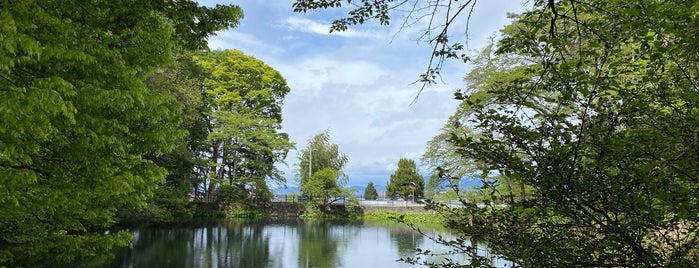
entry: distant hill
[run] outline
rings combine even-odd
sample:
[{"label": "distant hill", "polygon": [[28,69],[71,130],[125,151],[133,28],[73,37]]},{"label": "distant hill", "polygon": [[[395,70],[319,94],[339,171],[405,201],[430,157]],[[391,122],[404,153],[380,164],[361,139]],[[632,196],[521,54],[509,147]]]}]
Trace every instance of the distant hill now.
[{"label": "distant hill", "polygon": [[[364,193],[366,188],[366,186],[351,186],[347,188],[349,188],[355,190],[355,194],[357,197],[361,197]],[[382,185],[374,185],[375,188],[378,194],[381,195],[382,193],[386,191],[386,187]]]},{"label": "distant hill", "polygon": [[[299,187],[289,186],[291,187],[282,187],[270,189],[272,190],[273,194],[277,195],[300,194],[300,191],[301,192]],[[358,197],[364,194],[364,193],[366,186],[350,186],[349,189],[351,189],[355,190],[355,193]],[[377,193],[381,194],[381,193],[386,191],[386,190],[385,186],[379,185],[375,185],[375,187],[377,191]]]},{"label": "distant hill", "polygon": [[300,194],[300,190],[299,187],[296,187],[293,186],[289,187],[283,187],[275,188],[271,189],[272,193],[276,195],[281,195],[296,194]]},{"label": "distant hill", "polygon": [[[277,195],[300,194],[300,187],[290,186],[288,187],[283,187],[275,188],[271,189],[273,194]],[[460,181],[459,187],[463,189],[469,188],[482,185],[481,181],[478,179],[464,179]],[[355,190],[355,195],[358,197],[363,196],[366,186],[361,186],[353,185],[348,187],[349,188]],[[386,191],[386,186],[382,185],[375,185],[376,191],[380,195]]]}]

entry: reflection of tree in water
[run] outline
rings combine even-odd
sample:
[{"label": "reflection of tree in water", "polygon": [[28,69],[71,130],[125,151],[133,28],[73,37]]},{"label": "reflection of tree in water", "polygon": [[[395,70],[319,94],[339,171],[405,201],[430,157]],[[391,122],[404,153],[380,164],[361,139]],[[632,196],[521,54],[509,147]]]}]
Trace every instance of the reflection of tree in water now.
[{"label": "reflection of tree in water", "polygon": [[225,224],[225,225],[183,229],[162,229],[142,231],[134,235],[134,249],[125,249],[119,258],[113,263],[112,267],[155,267],[167,262],[167,267],[267,267],[270,255],[269,250],[269,237],[263,234],[264,225],[235,223]]},{"label": "reflection of tree in water", "polygon": [[224,240],[219,240],[221,245],[217,247],[219,252],[216,256],[218,257],[217,265],[225,267],[266,267],[270,257],[269,246],[269,237],[264,234],[264,226],[260,224],[247,224],[238,223],[229,225],[227,229],[223,230],[223,228],[218,229],[218,236],[226,239]]},{"label": "reflection of tree in water", "polygon": [[318,222],[314,223],[307,223],[299,229],[299,247],[298,251],[299,257],[299,267],[311,267],[316,268],[335,267],[339,265],[341,260],[339,261],[338,250],[341,246],[346,245],[346,240],[355,236],[358,231],[358,229],[350,225],[339,224],[333,224],[330,222]]},{"label": "reflection of tree in water", "polygon": [[194,236],[194,232],[190,229],[181,229],[163,229],[140,231],[134,233],[133,242],[133,248],[126,248],[117,253],[118,257],[116,261],[112,263],[111,267],[147,267],[153,264],[162,263],[164,259],[172,267],[186,267],[189,260],[188,255],[188,245]]},{"label": "reflection of tree in water", "polygon": [[389,234],[392,241],[396,243],[396,246],[401,257],[408,256],[412,256],[415,250],[424,240],[424,236],[407,227],[395,228],[391,227],[393,228],[389,228]]}]

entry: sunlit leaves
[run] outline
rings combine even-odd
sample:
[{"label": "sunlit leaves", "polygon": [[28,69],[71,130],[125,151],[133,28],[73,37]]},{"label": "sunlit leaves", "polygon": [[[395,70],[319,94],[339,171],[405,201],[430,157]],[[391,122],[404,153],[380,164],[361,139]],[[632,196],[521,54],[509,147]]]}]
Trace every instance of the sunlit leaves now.
[{"label": "sunlit leaves", "polygon": [[[0,93],[0,175],[0,197],[0,264],[30,265],[34,263],[50,265],[54,261],[69,261],[78,256],[88,257],[128,243],[128,235],[104,233],[114,222],[116,210],[141,206],[165,175],[165,170],[146,159],[145,155],[157,155],[170,151],[174,144],[184,133],[178,128],[179,108],[170,94],[148,90],[142,79],[157,67],[172,60],[171,52],[181,40],[176,30],[181,24],[196,25],[194,18],[199,12],[190,13],[189,21],[175,20],[168,11],[175,3],[167,2],[158,3],[126,1],[27,1],[0,1]],[[204,45],[207,35],[230,24],[224,23],[201,32],[202,36],[191,37],[186,41]],[[192,11],[202,11],[195,2],[187,2],[194,5]],[[221,19],[231,22],[238,21],[236,16]]]},{"label": "sunlit leaves", "polygon": [[283,160],[293,145],[286,134],[280,132],[282,119],[281,108],[284,97],[290,90],[281,74],[261,61],[236,50],[206,52],[194,58],[203,70],[205,93],[210,112],[211,130],[207,137],[212,141],[210,161],[221,165],[212,167],[211,172],[221,179],[225,179],[232,183],[252,189],[270,191],[265,182],[284,183],[284,179],[275,165]]}]

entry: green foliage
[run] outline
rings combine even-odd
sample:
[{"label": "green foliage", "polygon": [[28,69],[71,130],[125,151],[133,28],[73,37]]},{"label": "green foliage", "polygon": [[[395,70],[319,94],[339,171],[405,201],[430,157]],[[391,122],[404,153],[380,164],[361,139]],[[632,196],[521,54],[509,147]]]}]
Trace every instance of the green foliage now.
[{"label": "green foliage", "polygon": [[299,198],[297,194],[291,193],[286,196],[286,198],[285,202],[291,203],[295,203],[299,202]]},{"label": "green foliage", "polygon": [[215,202],[222,204],[226,204],[229,205],[235,203],[244,204],[249,202],[249,193],[245,189],[240,187],[236,185],[223,184],[218,187],[215,194]]},{"label": "green foliage", "polygon": [[[699,248],[694,235],[697,231],[697,217],[687,209],[696,205],[697,149],[698,101],[699,95],[694,78],[697,74],[697,51],[686,44],[697,43],[695,16],[683,10],[697,10],[694,4],[673,7],[659,2],[640,3],[595,1],[589,5],[562,1],[553,6],[540,7],[517,17],[517,21],[503,30],[503,36],[490,62],[500,67],[490,69],[474,83],[474,87],[462,95],[465,107],[461,120],[468,123],[478,137],[455,134],[451,138],[463,157],[482,163],[484,174],[501,174],[486,185],[481,198],[489,207],[482,210],[467,202],[461,211],[435,205],[447,215],[448,225],[463,230],[465,236],[487,243],[492,253],[500,254],[522,266],[592,266],[675,267],[694,266]],[[515,64],[502,59],[526,58]]]},{"label": "green foliage", "polygon": [[387,195],[391,197],[399,196],[407,200],[416,200],[424,196],[424,178],[418,172],[414,161],[410,159],[401,158],[398,163],[398,168],[391,176],[391,178],[387,186]]},{"label": "green foliage", "polygon": [[[486,209],[465,201],[457,210],[433,202],[429,205],[445,215],[448,225],[464,232],[462,237],[454,241],[442,241],[473,257],[472,267],[493,267],[492,261],[477,255],[477,248],[468,245],[467,237],[487,244],[492,254],[500,255],[524,267],[693,267],[699,262],[696,213],[699,152],[699,87],[696,82],[699,75],[697,45],[699,41],[698,4],[694,1],[536,1],[531,10],[515,17],[515,22],[502,30],[503,38],[468,79],[469,88],[454,95],[464,102],[459,121],[470,128],[473,135],[454,133],[450,137],[459,155],[478,166],[487,182],[493,174],[503,176],[487,186]],[[437,16],[447,22],[435,34],[435,57],[458,57],[458,44],[449,39],[448,29],[452,21],[476,1],[444,3],[417,0],[411,10],[430,10],[431,14],[416,17],[432,20]],[[327,7],[308,3],[337,3],[332,1],[296,1],[309,9]],[[367,18],[366,13],[354,12],[363,5],[350,9],[349,17]],[[425,76],[429,81],[440,69],[428,68]],[[401,4],[407,2],[386,0],[377,3]],[[512,190],[504,191],[499,186],[508,184]],[[451,267],[452,263],[426,265]],[[425,4],[435,8],[422,9]]]},{"label": "green foliage", "polygon": [[232,210],[228,215],[229,218],[236,219],[261,219],[265,217],[266,215],[258,211],[254,210]]},{"label": "green foliage", "polygon": [[[242,14],[236,6],[204,8],[191,1],[136,2],[132,1],[3,1],[0,6],[0,121],[4,123],[0,131],[0,222],[0,265],[17,266],[68,262],[77,257],[88,257],[107,252],[113,247],[128,245],[130,235],[119,232],[105,232],[116,220],[117,211],[144,207],[158,184],[163,182],[167,171],[152,160],[172,150],[174,146],[185,134],[179,127],[181,106],[169,93],[149,90],[143,80],[158,67],[172,61],[173,51],[180,45],[205,46],[208,34],[235,24]],[[203,15],[225,9],[229,11],[216,17],[216,22],[201,19]],[[195,35],[183,30],[196,28]]]},{"label": "green foliage", "polygon": [[353,193],[348,189],[342,188],[349,178],[342,170],[348,159],[346,155],[340,152],[337,144],[330,144],[329,132],[322,132],[311,139],[307,148],[299,152],[299,162],[296,176],[300,183],[301,187],[301,192],[307,201],[306,206],[307,206],[306,217],[314,218],[317,213],[320,216],[329,210],[329,205],[340,200],[346,200],[346,204],[356,204]]},{"label": "green foliage", "polygon": [[[330,168],[323,168],[323,169],[314,173],[301,187],[301,191],[307,200],[306,205],[308,210],[313,210],[328,211],[329,205],[335,202],[348,199],[353,196],[352,192],[348,189],[344,189],[339,185],[338,172]],[[358,202],[346,202],[349,204],[355,204]]]},{"label": "green foliage", "polygon": [[374,186],[373,182],[369,182],[367,186],[363,195],[364,199],[369,200],[375,200],[378,198],[378,194],[375,187]]},{"label": "green foliage", "polygon": [[404,223],[417,228],[439,228],[443,224],[443,220],[440,215],[430,213],[420,214],[406,214],[390,211],[376,211],[374,212],[366,213],[362,215],[362,220],[373,223],[389,225],[399,223]]},{"label": "green foliage", "polygon": [[207,177],[204,180],[207,197],[211,196],[219,181],[227,181],[231,184],[241,185],[250,190],[260,201],[268,201],[271,197],[267,181],[281,184],[286,181],[274,164],[283,161],[289,150],[295,146],[289,139],[286,133],[281,132],[281,107],[284,97],[290,90],[281,74],[261,61],[235,50],[204,52],[193,59],[202,69],[204,95],[210,114],[207,122],[211,130],[208,134],[209,145],[202,153],[211,164],[200,172]]},{"label": "green foliage", "polygon": [[325,168],[329,168],[338,172],[340,176],[339,184],[344,184],[349,178],[341,171],[348,160],[348,156],[339,151],[339,147],[335,144],[330,144],[330,136],[329,132],[325,131],[314,136],[308,143],[308,147],[300,151],[297,157],[299,161],[296,172],[296,179],[301,185],[316,172]]}]

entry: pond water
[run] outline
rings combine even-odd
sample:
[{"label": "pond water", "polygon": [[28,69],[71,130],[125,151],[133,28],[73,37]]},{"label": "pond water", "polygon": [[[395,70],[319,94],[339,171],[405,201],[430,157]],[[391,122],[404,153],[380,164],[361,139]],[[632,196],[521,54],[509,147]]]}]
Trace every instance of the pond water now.
[{"label": "pond water", "polygon": [[182,228],[164,228],[133,231],[133,248],[126,248],[118,251],[115,259],[103,267],[282,267],[286,268],[301,267],[323,268],[328,267],[416,267],[396,260],[402,257],[414,256],[413,249],[417,247],[437,251],[445,251],[444,247],[403,225],[385,226],[378,226],[367,224],[328,222],[309,223],[301,221],[285,222],[257,222],[253,223],[229,222],[203,226]]}]

